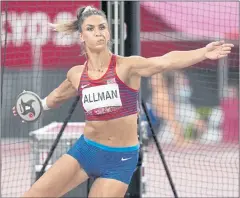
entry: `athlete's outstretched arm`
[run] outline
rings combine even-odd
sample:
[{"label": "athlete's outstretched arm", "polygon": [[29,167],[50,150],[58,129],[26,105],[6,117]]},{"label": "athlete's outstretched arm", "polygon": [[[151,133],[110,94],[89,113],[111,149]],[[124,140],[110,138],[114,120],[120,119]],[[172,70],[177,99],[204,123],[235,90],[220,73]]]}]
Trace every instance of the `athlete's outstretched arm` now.
[{"label": "athlete's outstretched arm", "polygon": [[146,77],[149,77],[157,73],[161,72],[165,70],[180,69],[191,66],[204,60],[209,59],[214,60],[225,57],[230,53],[233,46],[233,44],[225,43],[223,41],[214,42],[210,43],[206,46],[195,50],[183,51],[173,51],[159,57],[146,58],[138,56],[132,56],[127,59],[130,64],[130,70],[131,74],[135,74]]}]

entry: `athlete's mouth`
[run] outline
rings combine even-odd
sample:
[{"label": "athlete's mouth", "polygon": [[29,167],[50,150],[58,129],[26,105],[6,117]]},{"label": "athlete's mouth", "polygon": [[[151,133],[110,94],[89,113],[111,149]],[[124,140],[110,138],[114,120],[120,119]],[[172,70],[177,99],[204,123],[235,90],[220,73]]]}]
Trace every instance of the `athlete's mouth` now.
[{"label": "athlete's mouth", "polygon": [[105,42],[105,40],[103,39],[101,39],[97,41],[98,43]]}]

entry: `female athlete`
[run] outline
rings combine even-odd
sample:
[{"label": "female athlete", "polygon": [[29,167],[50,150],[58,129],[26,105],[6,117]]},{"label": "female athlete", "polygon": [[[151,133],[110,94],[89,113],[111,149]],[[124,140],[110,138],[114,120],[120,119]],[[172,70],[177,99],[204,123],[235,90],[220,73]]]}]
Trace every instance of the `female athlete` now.
[{"label": "female athlete", "polygon": [[[227,56],[230,52],[233,45],[222,42],[213,42],[202,48],[190,51],[173,51],[163,56],[159,57],[146,58],[137,56],[124,57],[112,54],[109,49],[110,35],[109,28],[105,14],[101,11],[89,6],[79,10],[76,21],[62,24],[54,24],[53,26],[56,31],[67,33],[79,32],[79,36],[85,51],[87,59],[85,64],[72,67],[67,74],[66,80],[41,101],[45,110],[57,107],[65,101],[74,96],[80,94],[81,98],[81,103],[85,112],[86,122],[84,133],[70,150],[64,155],[37,181],[32,186],[22,197],[60,197],[89,178],[94,176],[95,180],[89,192],[89,197],[124,197],[130,181],[137,164],[139,147],[137,132],[138,100],[138,91],[140,87],[141,77],[149,77],[164,70],[177,69],[188,67],[206,59],[218,59]],[[12,112],[16,115],[15,107]]]}]

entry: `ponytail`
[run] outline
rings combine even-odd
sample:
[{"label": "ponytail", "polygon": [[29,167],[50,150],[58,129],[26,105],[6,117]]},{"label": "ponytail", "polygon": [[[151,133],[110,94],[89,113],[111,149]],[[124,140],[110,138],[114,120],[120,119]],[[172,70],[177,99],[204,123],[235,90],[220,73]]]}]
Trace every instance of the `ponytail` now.
[{"label": "ponytail", "polygon": [[66,22],[62,22],[54,24],[50,24],[50,25],[54,30],[58,32],[62,32],[66,34],[71,34],[77,31],[81,31],[80,22],[82,15],[82,14],[86,7],[81,7],[78,11],[77,15],[77,19],[73,21]]},{"label": "ponytail", "polygon": [[68,22],[64,22],[55,24],[51,24],[51,25],[54,29],[54,30],[58,32],[62,32],[66,34],[71,34],[77,31],[78,31],[78,20],[74,20],[76,21]]}]

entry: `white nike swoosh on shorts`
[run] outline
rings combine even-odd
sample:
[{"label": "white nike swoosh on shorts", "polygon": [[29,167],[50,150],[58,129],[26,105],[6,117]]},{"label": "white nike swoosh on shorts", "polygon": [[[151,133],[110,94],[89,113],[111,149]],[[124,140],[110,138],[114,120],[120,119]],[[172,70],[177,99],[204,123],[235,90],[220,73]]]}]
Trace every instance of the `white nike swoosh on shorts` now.
[{"label": "white nike swoosh on shorts", "polygon": [[132,158],[121,158],[121,161],[125,161],[130,159]]}]

